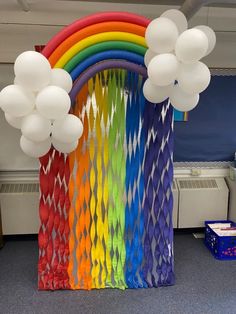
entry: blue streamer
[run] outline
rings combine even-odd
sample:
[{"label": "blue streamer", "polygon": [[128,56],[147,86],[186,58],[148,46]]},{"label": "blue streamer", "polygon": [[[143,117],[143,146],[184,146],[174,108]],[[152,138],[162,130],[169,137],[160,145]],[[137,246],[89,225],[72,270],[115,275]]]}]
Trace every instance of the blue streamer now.
[{"label": "blue streamer", "polygon": [[[143,114],[145,106],[145,100],[142,93],[143,80],[140,83],[138,75],[130,73],[129,72],[127,84],[130,91],[130,95],[127,102],[126,123],[126,132],[127,148],[130,142],[132,146],[132,151],[131,156],[128,154],[126,162],[126,190],[127,194],[131,192],[132,194],[130,206],[126,203],[126,218],[129,222],[126,223],[126,269],[125,273],[127,286],[130,288],[138,288],[147,286],[142,273],[142,265],[144,253],[143,244],[142,240],[144,231],[144,216],[142,208],[144,195],[144,184],[143,173],[140,172],[144,158],[145,145],[147,132],[142,130],[140,134],[139,130],[143,122]],[[134,144],[135,138],[137,142],[136,149],[134,149]]]}]

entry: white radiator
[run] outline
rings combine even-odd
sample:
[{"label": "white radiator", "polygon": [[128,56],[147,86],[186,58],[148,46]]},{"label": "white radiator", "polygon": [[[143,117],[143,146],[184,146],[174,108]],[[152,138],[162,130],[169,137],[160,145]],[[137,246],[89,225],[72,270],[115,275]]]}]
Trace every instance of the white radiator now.
[{"label": "white radiator", "polygon": [[[173,181],[173,196],[174,200],[173,213],[173,228],[186,228],[203,227],[205,220],[227,219],[228,201],[228,188],[223,178],[179,178]],[[38,183],[3,183],[0,188],[0,198],[2,219],[3,235],[20,234],[37,234],[39,227],[39,218],[38,214],[39,198],[39,187]]]},{"label": "white radiator", "polygon": [[37,234],[39,229],[39,217],[38,213],[39,201],[39,183],[3,183],[0,188],[0,198],[2,221],[3,235],[24,234]]},{"label": "white radiator", "polygon": [[229,192],[224,178],[180,178],[176,180],[178,185],[179,193],[179,211],[178,228],[185,228],[204,227],[204,220],[218,220],[227,219],[228,203],[228,196]]}]

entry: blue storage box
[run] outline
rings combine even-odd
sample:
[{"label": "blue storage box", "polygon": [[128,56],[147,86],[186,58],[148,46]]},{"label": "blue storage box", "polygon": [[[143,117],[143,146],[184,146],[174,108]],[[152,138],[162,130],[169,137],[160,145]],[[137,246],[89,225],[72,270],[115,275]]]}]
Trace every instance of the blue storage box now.
[{"label": "blue storage box", "polygon": [[[215,258],[222,260],[236,260],[236,235],[230,236],[221,236],[208,225],[215,224],[225,223],[224,224],[230,223],[231,227],[236,227],[236,223],[232,221],[228,220],[222,220],[220,221],[205,221],[205,244],[207,247],[211,252]],[[236,234],[236,230],[235,229],[235,234]]]}]

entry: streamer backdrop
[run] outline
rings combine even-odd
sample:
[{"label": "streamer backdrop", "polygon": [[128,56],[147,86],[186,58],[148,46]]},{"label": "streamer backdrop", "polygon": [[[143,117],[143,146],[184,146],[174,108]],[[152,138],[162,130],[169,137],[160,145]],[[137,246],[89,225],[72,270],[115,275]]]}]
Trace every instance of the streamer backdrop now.
[{"label": "streamer backdrop", "polygon": [[39,288],[43,290],[70,289],[117,288],[145,288],[174,284],[172,211],[173,205],[172,185],[173,177],[173,110],[168,102],[156,105],[147,102],[142,93],[142,86],[146,77],[146,69],[144,65],[143,56],[146,50],[144,35],[149,20],[135,14],[119,12],[107,12],[93,15],[82,19],[68,26],[54,37],[47,45],[42,52],[49,60],[52,66],[66,69],[72,76],[74,83],[70,96],[73,104],[71,111],[83,121],[84,131],[76,151],[67,156],[52,149],[47,155],[40,159],[40,187],[41,191],[39,212],[41,223],[39,234],[39,260],[38,264]]}]

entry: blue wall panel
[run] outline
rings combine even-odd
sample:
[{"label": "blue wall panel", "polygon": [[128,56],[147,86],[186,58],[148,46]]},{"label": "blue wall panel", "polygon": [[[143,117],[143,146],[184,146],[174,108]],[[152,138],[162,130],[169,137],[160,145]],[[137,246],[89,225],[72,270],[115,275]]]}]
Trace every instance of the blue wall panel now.
[{"label": "blue wall panel", "polygon": [[210,85],[207,90],[200,95],[200,101],[197,107],[193,110],[189,112],[189,117],[188,122],[175,122],[174,124],[175,136],[174,161],[228,161],[233,159],[236,148],[236,76],[213,76]]}]

